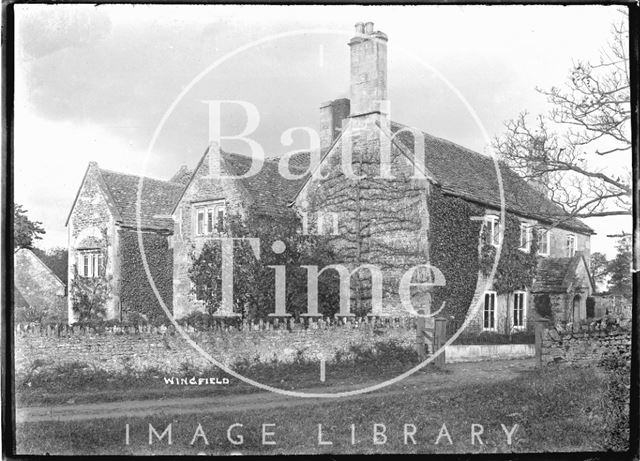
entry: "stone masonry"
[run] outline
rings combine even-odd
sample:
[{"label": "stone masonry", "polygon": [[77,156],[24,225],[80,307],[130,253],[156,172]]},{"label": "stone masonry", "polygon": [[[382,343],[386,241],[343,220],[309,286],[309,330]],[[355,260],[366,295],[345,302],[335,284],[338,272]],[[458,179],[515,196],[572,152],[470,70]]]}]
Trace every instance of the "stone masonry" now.
[{"label": "stone masonry", "polygon": [[[171,373],[179,372],[184,363],[200,369],[209,369],[214,366],[203,357],[178,333],[146,326],[138,330],[99,333],[83,328],[64,327],[61,331],[50,329],[16,332],[15,363],[17,376],[21,375],[37,360],[41,360],[49,367],[71,362],[86,363],[93,367],[113,372],[122,372],[126,366],[140,371],[153,367],[162,372]],[[298,323],[290,330],[284,328],[274,329],[268,324],[256,324],[247,326],[245,330],[219,328],[209,331],[195,331],[191,328],[187,328],[190,337],[213,357],[227,366],[243,361],[251,363],[286,363],[299,359],[317,361],[322,357],[328,362],[334,361],[338,351],[347,359],[352,345],[371,350],[376,343],[395,341],[410,350],[415,347],[415,321],[399,321],[376,325],[365,322],[327,325],[317,321],[307,328]]]},{"label": "stone masonry", "polygon": [[[110,210],[108,195],[102,192],[97,164],[91,162],[87,171],[85,180],[69,218],[68,226],[69,230],[69,269],[68,280],[71,288],[74,278],[74,269],[78,263],[78,250],[84,247],[96,247],[102,249],[108,248],[106,275],[112,277],[114,285],[113,290],[114,295],[106,302],[106,315],[108,319],[115,318],[119,315],[119,291],[117,285],[119,278],[118,274],[119,270],[117,254],[118,249],[117,233],[115,227],[115,220]],[[69,295],[68,312],[69,320],[72,324],[76,316],[73,311],[71,297]]]},{"label": "stone masonry", "polygon": [[631,360],[631,331],[624,329],[616,329],[611,331],[599,330],[559,331],[555,329],[545,329],[542,338],[542,363],[545,364],[561,362],[579,365],[597,364],[606,352],[619,353],[621,357]]}]

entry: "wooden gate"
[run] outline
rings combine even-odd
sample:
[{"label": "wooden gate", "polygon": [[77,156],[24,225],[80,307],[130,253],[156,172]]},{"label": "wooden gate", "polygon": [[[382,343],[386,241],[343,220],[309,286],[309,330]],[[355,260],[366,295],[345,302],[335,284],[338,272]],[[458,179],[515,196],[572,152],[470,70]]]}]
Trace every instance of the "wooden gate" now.
[{"label": "wooden gate", "polygon": [[[446,319],[429,317],[418,317],[416,325],[416,346],[419,357],[421,361],[425,360],[443,345],[445,341],[446,327]],[[443,366],[445,362],[445,356],[444,351],[435,358],[433,363],[437,366]],[[418,311],[421,313],[425,311]]]}]

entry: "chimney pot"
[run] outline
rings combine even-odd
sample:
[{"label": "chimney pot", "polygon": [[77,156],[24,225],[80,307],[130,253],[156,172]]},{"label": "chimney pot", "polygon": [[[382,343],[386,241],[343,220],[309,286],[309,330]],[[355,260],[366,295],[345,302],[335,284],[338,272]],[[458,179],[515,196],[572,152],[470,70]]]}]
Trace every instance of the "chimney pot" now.
[{"label": "chimney pot", "polygon": [[358,37],[354,37],[349,43],[351,50],[351,58],[350,73],[351,77],[350,88],[350,101],[351,117],[375,112],[387,114],[387,110],[382,108],[380,101],[386,101],[388,96],[387,85],[387,36],[380,31],[374,32],[374,22],[365,22],[364,27],[364,34]]},{"label": "chimney pot", "polygon": [[364,24],[363,22],[359,22],[355,24],[355,33],[358,34],[363,34],[364,32]]}]

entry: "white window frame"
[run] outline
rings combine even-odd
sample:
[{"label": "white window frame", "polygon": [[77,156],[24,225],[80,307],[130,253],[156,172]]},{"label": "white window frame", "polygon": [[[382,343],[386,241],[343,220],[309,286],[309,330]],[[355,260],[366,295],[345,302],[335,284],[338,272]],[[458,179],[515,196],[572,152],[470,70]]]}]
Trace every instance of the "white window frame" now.
[{"label": "white window frame", "polygon": [[78,275],[85,278],[96,278],[102,276],[104,272],[104,258],[100,249],[84,249],[82,250],[78,250],[77,262],[78,266]]},{"label": "white window frame", "polygon": [[[522,290],[518,290],[513,293],[513,303],[511,319],[511,324],[514,329],[526,329],[527,307],[527,292]],[[516,325],[516,300],[520,295],[522,303],[520,311],[520,321]]]},{"label": "white window frame", "polygon": [[[483,295],[482,323],[482,327],[483,331],[497,331],[497,321],[496,317],[497,305],[497,293],[494,291],[485,291]],[[487,296],[493,297],[492,309],[487,311],[486,306]],[[487,322],[487,317],[486,319],[487,312],[490,312],[492,316],[491,322]],[[486,326],[487,323],[490,323],[490,325]]]},{"label": "white window frame", "polygon": [[[538,234],[538,255],[543,256],[549,256],[550,252],[550,230],[541,228],[537,230]],[[546,243],[546,252],[541,251],[542,247],[540,244],[540,240],[542,235],[546,236],[545,237]]]},{"label": "white window frame", "polygon": [[[530,223],[524,222],[520,222],[520,245],[519,249],[524,252],[530,252],[531,248],[532,236],[532,227]],[[525,241],[524,246],[522,241],[523,233],[523,229],[525,233]]]},{"label": "white window frame", "polygon": [[[210,201],[212,202],[199,203],[194,205],[195,225],[195,236],[204,236],[217,235],[221,233],[222,229],[218,229],[219,218],[219,214],[222,213],[222,220],[223,224],[226,217],[226,204],[224,200]],[[202,215],[202,221],[199,220]],[[199,226],[201,222],[203,226]]]},{"label": "white window frame", "polygon": [[574,257],[577,250],[577,238],[575,234],[568,234],[566,238],[566,249],[568,257]]},{"label": "white window frame", "polygon": [[485,215],[483,222],[483,233],[488,225],[489,233],[489,243],[495,247],[499,246],[500,228],[500,223],[499,216],[491,214],[487,214],[489,215]]}]

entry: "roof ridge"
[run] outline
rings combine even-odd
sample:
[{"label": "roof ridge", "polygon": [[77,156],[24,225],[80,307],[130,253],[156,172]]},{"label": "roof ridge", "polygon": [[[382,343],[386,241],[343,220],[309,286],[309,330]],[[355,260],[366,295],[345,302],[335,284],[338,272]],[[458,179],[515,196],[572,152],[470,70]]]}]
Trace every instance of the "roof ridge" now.
[{"label": "roof ridge", "polygon": [[[420,133],[431,138],[432,139],[437,140],[450,145],[464,150],[472,154],[479,155],[485,158],[493,159],[493,157],[476,151],[460,144],[454,142],[448,139],[436,136],[431,134],[427,132],[422,129],[418,129]],[[391,125],[395,124],[403,128],[414,128],[410,126],[396,121],[391,120]],[[499,162],[501,160],[495,159]]]},{"label": "roof ridge", "polygon": [[174,186],[183,187],[180,183],[174,182],[168,180],[156,178],[148,176],[134,175],[136,174],[122,172],[99,167],[100,171],[119,175],[123,176],[127,176],[137,178],[142,178],[145,180],[155,181],[163,183]]},{"label": "roof ridge", "polygon": [[[265,164],[270,163],[276,163],[288,153],[283,153],[282,155],[272,156],[267,156],[263,157],[264,162]],[[241,159],[245,160],[253,160],[253,156],[242,154],[234,152],[222,151],[221,149],[221,153],[231,156],[243,158]],[[307,154],[310,152],[298,152],[295,154]]]},{"label": "roof ridge", "polygon": [[[569,217],[560,206],[552,201],[539,191],[531,187],[528,181],[517,174],[504,160],[478,152],[449,140],[432,135],[420,129],[416,128],[422,135],[431,140],[453,148],[462,153],[470,155],[479,160],[497,162],[504,183],[508,179],[523,182],[528,188],[530,193],[536,194],[539,198],[544,200],[548,206],[557,210],[560,216]],[[593,229],[576,217],[568,219],[575,222],[566,222],[565,224],[575,230],[577,229],[582,232],[593,232]],[[530,210],[528,210],[522,214],[540,220],[550,220],[542,215],[537,214]],[[404,128],[408,128],[413,129],[413,127],[391,120],[391,126],[395,125],[396,130]],[[437,180],[437,173],[435,175]]]},{"label": "roof ridge", "polygon": [[294,154],[292,155],[306,154],[310,154],[311,152],[312,151],[304,150],[299,150],[297,151],[293,150],[291,151],[285,152],[276,156],[272,157],[269,157],[269,159],[274,160],[278,160],[282,158],[287,155]]}]

